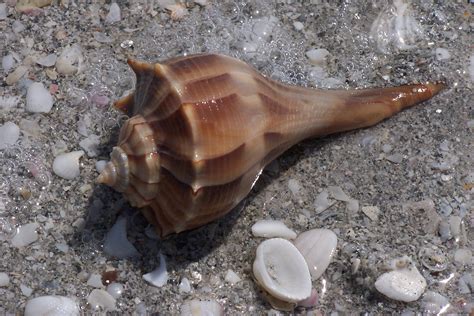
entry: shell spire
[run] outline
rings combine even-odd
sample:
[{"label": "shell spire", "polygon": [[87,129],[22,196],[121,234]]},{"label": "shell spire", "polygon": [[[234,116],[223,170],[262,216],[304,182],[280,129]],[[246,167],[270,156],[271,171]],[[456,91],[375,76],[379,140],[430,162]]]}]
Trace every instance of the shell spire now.
[{"label": "shell spire", "polygon": [[130,116],[121,130],[117,146],[113,150],[110,161],[102,172],[97,181],[108,185],[123,193],[132,206],[140,208],[147,219],[154,225],[161,236],[192,229],[206,224],[226,214],[248,194],[266,165],[296,143],[304,139],[371,126],[414,104],[427,100],[440,91],[444,85],[440,83],[415,84],[398,87],[352,90],[322,90],[291,86],[270,80],[242,61],[227,56],[212,54],[199,54],[170,59],[162,63],[150,64],[129,59],[128,63],[136,75],[136,87],[133,93],[116,102],[115,107]]}]

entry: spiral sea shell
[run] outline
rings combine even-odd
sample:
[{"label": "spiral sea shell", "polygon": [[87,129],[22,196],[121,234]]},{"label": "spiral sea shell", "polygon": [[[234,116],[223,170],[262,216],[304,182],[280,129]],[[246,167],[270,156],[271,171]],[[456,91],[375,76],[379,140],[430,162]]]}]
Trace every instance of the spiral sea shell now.
[{"label": "spiral sea shell", "polygon": [[137,76],[136,91],[115,103],[117,107],[131,117],[121,129],[118,144],[111,153],[111,160],[98,178],[98,183],[104,183],[123,193],[132,206],[140,208],[149,221],[155,225],[161,237],[195,228],[210,222],[226,214],[248,194],[264,167],[291,146],[306,138],[325,135],[372,125],[412,105],[430,98],[442,88],[442,84],[417,84],[391,88],[352,90],[319,90],[286,85],[267,79],[244,62],[226,56],[214,54],[201,54],[171,59],[161,63],[152,64],[131,60],[127,61]]}]

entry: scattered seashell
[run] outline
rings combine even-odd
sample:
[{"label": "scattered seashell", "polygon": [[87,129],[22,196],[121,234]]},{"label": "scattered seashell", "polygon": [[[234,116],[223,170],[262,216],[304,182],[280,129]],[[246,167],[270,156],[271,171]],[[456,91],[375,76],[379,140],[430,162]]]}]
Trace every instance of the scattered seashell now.
[{"label": "scattered seashell", "polygon": [[165,6],[167,7],[165,8],[170,11],[171,20],[172,19],[177,21],[183,19],[188,13],[187,9],[181,4],[173,4]]},{"label": "scattered seashell", "polygon": [[92,134],[86,138],[82,140],[79,142],[79,146],[86,152],[88,157],[96,157],[98,154],[98,147],[100,144],[100,137],[96,135]]},{"label": "scattered seashell", "polygon": [[23,284],[20,284],[20,290],[24,296],[29,297],[33,293],[33,289]]},{"label": "scattered seashell", "polygon": [[431,271],[436,272],[444,271],[448,265],[448,260],[442,250],[434,246],[429,247],[425,247],[420,250],[418,256],[423,266],[424,266]]},{"label": "scattered seashell", "polygon": [[[150,80],[149,84],[137,84],[135,92],[116,102],[116,107],[132,117],[122,127],[117,146],[113,148],[110,161],[97,180],[123,193],[132,206],[140,208],[146,217],[156,228],[161,237],[191,229],[207,224],[226,214],[247,196],[266,165],[290,147],[305,138],[324,135],[372,125],[402,109],[429,98],[442,89],[443,84],[420,84],[380,89],[340,90],[325,91],[284,85],[264,77],[247,64],[227,56],[211,54],[185,56],[168,60],[160,64],[152,64],[129,60],[129,64],[136,73],[138,83]],[[347,202],[351,199],[344,194],[340,199]],[[201,100],[209,101],[213,106],[206,106]],[[185,127],[179,122],[187,122]]]},{"label": "scattered seashell", "polygon": [[313,229],[299,234],[294,242],[295,246],[303,256],[311,274],[313,280],[318,279],[324,272],[327,268],[335,252],[337,245],[337,237],[335,233],[328,229]]},{"label": "scattered seashell", "polygon": [[213,300],[198,300],[194,299],[190,300],[184,302],[181,306],[181,316],[224,316],[224,310],[221,305],[217,302]]},{"label": "scattered seashell", "polygon": [[342,189],[341,187],[335,186],[329,186],[328,189],[330,196],[336,200],[345,202],[349,202],[351,199]]},{"label": "scattered seashell", "polygon": [[403,160],[403,156],[400,154],[396,153],[385,157],[385,159],[393,163],[398,164],[402,162]]},{"label": "scattered seashell", "polygon": [[252,233],[255,237],[261,237],[268,238],[279,237],[287,239],[295,239],[297,235],[294,231],[290,229],[283,223],[279,221],[275,220],[260,220],[254,224],[251,229]]},{"label": "scattered seashell", "polygon": [[365,206],[361,208],[362,211],[369,219],[373,221],[377,221],[380,213],[380,209],[376,206]]},{"label": "scattered seashell", "polygon": [[30,224],[23,225],[18,228],[17,231],[16,235],[12,238],[11,242],[13,246],[18,248],[27,246],[28,245],[34,242],[38,239],[38,235],[36,231],[39,227],[40,226],[36,223],[28,223]]},{"label": "scattered seashell", "polygon": [[58,73],[62,74],[71,75],[80,72],[82,67],[83,59],[82,50],[80,46],[76,44],[66,47],[63,51],[58,58],[56,62],[56,69]]},{"label": "scattered seashell", "polygon": [[394,260],[393,268],[395,268],[395,270],[385,273],[378,277],[375,283],[375,287],[379,292],[392,299],[405,302],[410,302],[418,300],[425,290],[427,285],[425,278],[420,273],[409,257],[405,256]]},{"label": "scattered seashell", "polygon": [[117,299],[122,295],[124,290],[124,286],[122,284],[114,282],[113,282],[109,284],[106,289],[109,294],[115,299]]},{"label": "scattered seashell", "polygon": [[111,23],[118,22],[121,20],[121,12],[120,8],[116,2],[113,2],[110,6],[108,14],[106,16],[105,20],[107,23]]},{"label": "scattered seashell", "polygon": [[0,150],[4,149],[10,146],[15,144],[18,140],[20,135],[20,129],[15,123],[11,122],[6,122],[5,124],[1,125],[0,126]]},{"label": "scattered seashell", "polygon": [[191,285],[188,279],[186,278],[182,278],[180,283],[179,286],[179,292],[184,293],[189,293],[191,290]]},{"label": "scattered seashell", "polygon": [[112,297],[109,293],[104,290],[100,289],[95,289],[88,295],[87,300],[88,304],[90,305],[92,309],[97,310],[102,309],[106,311],[113,311],[117,308],[115,306],[116,302],[115,298]]},{"label": "scattered seashell", "polygon": [[298,196],[301,190],[301,186],[299,182],[298,181],[294,179],[290,179],[288,182],[288,187],[291,192],[293,196]]},{"label": "scattered seashell", "polygon": [[4,71],[4,73],[8,73],[13,67],[15,62],[12,54],[7,54],[9,55],[5,55],[2,59],[2,67]]},{"label": "scattered seashell", "polygon": [[468,248],[459,248],[461,249],[457,249],[454,254],[454,262],[459,265],[470,265],[472,262],[472,250]]},{"label": "scattered seashell", "polygon": [[40,135],[41,129],[41,128],[36,120],[33,120],[21,119],[19,126],[23,134],[27,136],[36,137]]},{"label": "scattered seashell", "polygon": [[254,20],[254,24],[252,28],[252,33],[253,39],[257,41],[259,40],[266,39],[270,37],[272,33],[274,28],[278,25],[279,21],[277,17],[273,16],[267,16],[265,17],[259,18]]},{"label": "scattered seashell", "polygon": [[73,299],[63,296],[40,296],[27,301],[25,308],[24,315],[27,316],[47,315],[48,316],[60,316],[64,315],[75,316],[75,315],[79,316],[81,313],[78,305]]},{"label": "scattered seashell", "polygon": [[65,179],[72,180],[80,175],[79,163],[79,159],[84,155],[84,151],[80,150],[81,151],[75,151],[59,155],[55,159],[53,163],[53,171],[56,175]]},{"label": "scattered seashell", "polygon": [[26,66],[22,65],[19,65],[14,71],[8,75],[5,81],[7,85],[12,85],[19,81],[28,71],[28,69]]},{"label": "scattered seashell", "polygon": [[355,213],[359,211],[359,201],[355,199],[350,199],[346,204],[346,208],[348,212]]},{"label": "scattered seashell", "polygon": [[3,272],[0,272],[0,287],[5,287],[9,285],[10,281],[10,279],[7,273]]},{"label": "scattered seashell", "polygon": [[326,59],[326,57],[330,54],[328,50],[324,49],[312,49],[308,51],[307,50],[306,55],[312,64],[316,65],[320,65],[324,63]]},{"label": "scattered seashell", "polygon": [[143,279],[152,285],[156,287],[161,287],[167,283],[168,279],[168,274],[166,268],[166,261],[164,256],[161,252],[160,255],[160,266],[151,272],[143,275]]},{"label": "scattered seashell", "polygon": [[447,298],[438,293],[431,291],[427,291],[423,296],[422,301],[423,315],[441,315],[446,313],[451,304]]},{"label": "scattered seashell", "polygon": [[50,54],[48,55],[40,58],[35,62],[38,64],[45,67],[50,67],[54,66],[57,60],[57,56],[54,54]]},{"label": "scattered seashell", "polygon": [[413,15],[413,11],[409,3],[404,0],[394,0],[392,4],[388,4],[380,13],[376,19],[372,24],[370,32],[371,39],[374,40],[377,45],[378,50],[383,53],[388,53],[392,50],[406,50],[414,48],[417,43],[425,37],[421,26]]},{"label": "scattered seashell", "polygon": [[465,294],[474,293],[474,282],[473,277],[471,273],[466,273],[460,277],[459,280],[458,285],[458,289],[461,294]]},{"label": "scattered seashell", "polygon": [[0,20],[5,20],[7,17],[8,13],[8,9],[6,5],[6,3],[0,3]]},{"label": "scattered seashell", "polygon": [[48,113],[51,109],[53,105],[53,98],[48,90],[44,86],[43,84],[38,82],[33,82],[29,87],[27,91],[26,102],[26,110],[30,112],[37,113]]},{"label": "scattered seashell", "polygon": [[225,277],[225,281],[233,285],[241,281],[241,279],[234,271],[229,269],[230,270],[227,270]]},{"label": "scattered seashell", "polygon": [[295,21],[293,24],[294,28],[298,31],[300,31],[304,29],[304,27],[303,23],[299,22],[300,21]]},{"label": "scattered seashell", "polygon": [[436,48],[435,51],[435,55],[437,60],[446,60],[450,59],[451,55],[447,49],[443,48]]},{"label": "scattered seashell", "polygon": [[278,238],[274,238],[263,241],[257,248],[255,260],[253,264],[253,272],[257,281],[262,288],[271,295],[278,299],[288,302],[297,302],[307,299],[311,294],[311,277],[305,260],[296,247],[290,242],[284,239]]},{"label": "scattered seashell", "polygon": [[316,214],[320,214],[321,213],[333,205],[335,203],[330,202],[328,198],[329,196],[329,194],[327,190],[322,190],[317,196],[314,203]]},{"label": "scattered seashell", "polygon": [[111,256],[121,259],[126,258],[138,256],[139,254],[135,247],[128,241],[126,229],[127,221],[125,217],[119,217],[116,222],[112,227],[107,234],[105,238],[104,245],[104,252]]}]

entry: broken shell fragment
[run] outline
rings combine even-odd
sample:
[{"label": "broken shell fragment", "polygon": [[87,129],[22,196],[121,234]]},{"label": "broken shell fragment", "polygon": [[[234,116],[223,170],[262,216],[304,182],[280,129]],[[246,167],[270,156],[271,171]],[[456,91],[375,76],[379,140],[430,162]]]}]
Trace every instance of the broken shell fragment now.
[{"label": "broken shell fragment", "polygon": [[181,307],[181,316],[219,316],[224,315],[223,307],[217,302],[213,300],[202,300],[204,301],[194,299],[184,302]]},{"label": "broken shell fragment", "polygon": [[305,260],[296,247],[290,242],[281,238],[274,238],[266,240],[259,245],[256,252],[256,257],[253,266],[253,273],[260,286],[271,295],[280,300],[295,303],[307,299],[311,294],[311,277]]},{"label": "broken shell fragment", "polygon": [[80,175],[79,163],[79,159],[84,155],[84,151],[80,150],[81,151],[75,151],[63,154],[56,157],[53,163],[53,170],[56,175],[65,179],[72,180]]},{"label": "broken shell fragment", "polygon": [[417,301],[426,289],[427,284],[425,278],[420,273],[409,257],[405,256],[404,257],[395,259],[393,266],[395,270],[382,274],[375,282],[375,288],[381,293],[394,300],[408,302]]},{"label": "broken shell fragment", "polygon": [[286,239],[295,239],[297,235],[294,231],[290,229],[283,223],[279,221],[275,220],[260,220],[253,225],[251,229],[254,236],[267,238],[280,237]]},{"label": "broken shell fragment", "polygon": [[295,246],[301,253],[305,259],[313,280],[318,279],[324,272],[328,266],[335,252],[337,244],[337,237],[335,233],[327,229],[314,229],[301,233],[294,242]]},{"label": "broken shell fragment", "polygon": [[80,310],[78,305],[75,301],[70,298],[62,296],[42,296],[31,299],[27,302],[25,307],[24,314],[25,316],[42,315],[56,316],[63,315],[80,315]]}]

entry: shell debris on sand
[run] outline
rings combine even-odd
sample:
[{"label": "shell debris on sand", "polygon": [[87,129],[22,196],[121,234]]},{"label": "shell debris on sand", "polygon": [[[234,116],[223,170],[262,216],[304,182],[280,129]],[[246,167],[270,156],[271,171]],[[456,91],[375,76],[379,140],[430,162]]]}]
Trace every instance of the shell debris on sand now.
[{"label": "shell debris on sand", "polygon": [[181,306],[181,316],[224,316],[224,310],[222,306],[216,301],[212,300],[200,300],[195,299],[189,300],[184,302]]},{"label": "shell debris on sand", "polygon": [[75,151],[59,155],[54,159],[52,168],[54,173],[58,176],[65,179],[72,180],[80,175],[80,170],[79,159],[84,155],[84,151],[80,150],[81,151]]},{"label": "shell debris on sand", "polygon": [[258,247],[256,251],[256,257],[253,266],[253,273],[259,285],[272,296],[280,300],[291,303],[295,303],[307,299],[311,294],[311,278],[308,267],[304,258],[295,246],[290,242],[281,238],[274,238],[263,241]]},{"label": "shell debris on sand", "polygon": [[392,299],[405,302],[412,302],[418,300],[424,292],[427,286],[427,283],[425,279],[418,270],[410,258],[406,256],[393,260],[392,266],[396,269],[394,270],[380,275],[375,282],[375,287],[379,292]]},{"label": "shell debris on sand", "polygon": [[24,316],[36,316],[40,315],[57,316],[61,316],[65,315],[72,316],[78,316],[81,314],[79,306],[74,300],[68,297],[62,296],[40,296],[27,301],[24,312]]},{"label": "shell debris on sand", "polygon": [[295,232],[288,228],[285,224],[280,221],[274,220],[259,220],[251,227],[252,233],[255,237],[259,237],[270,238],[278,237],[286,239],[295,239],[297,235]]}]

